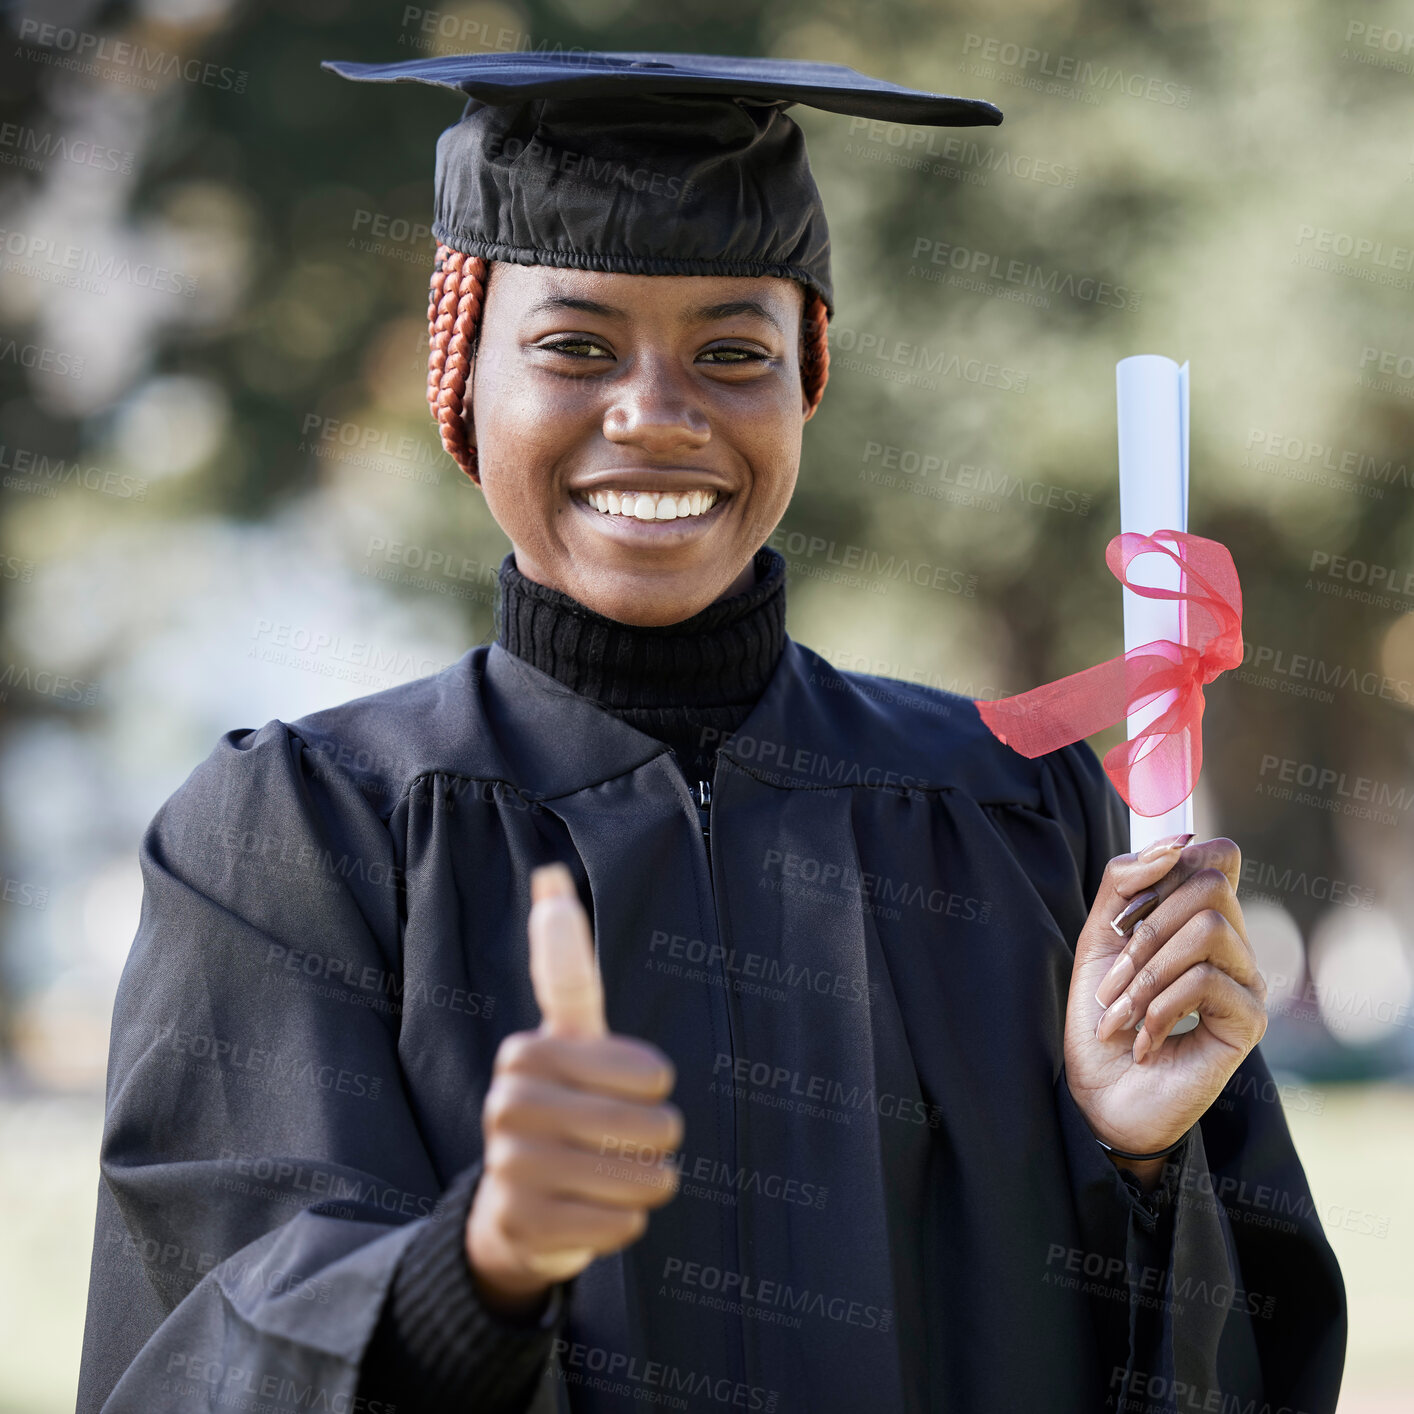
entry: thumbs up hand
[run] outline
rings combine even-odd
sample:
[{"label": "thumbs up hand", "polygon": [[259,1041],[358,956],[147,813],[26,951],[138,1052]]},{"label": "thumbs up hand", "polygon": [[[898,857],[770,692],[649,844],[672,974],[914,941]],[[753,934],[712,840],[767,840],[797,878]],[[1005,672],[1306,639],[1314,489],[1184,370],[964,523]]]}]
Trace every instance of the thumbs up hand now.
[{"label": "thumbs up hand", "polygon": [[482,1112],[484,1165],[466,1228],[466,1253],[484,1305],[507,1316],[527,1316],[544,1307],[551,1285],[575,1275],[596,1257],[617,1251],[643,1235],[649,1212],[676,1194],[678,1175],[672,1159],[682,1137],[682,1113],[666,1099],[675,1079],[671,1061],[655,1045],[609,1034],[589,923],[566,867],[556,864],[532,871],[529,929],[531,979],[543,1019],[538,1030],[512,1033],[500,1042]]}]

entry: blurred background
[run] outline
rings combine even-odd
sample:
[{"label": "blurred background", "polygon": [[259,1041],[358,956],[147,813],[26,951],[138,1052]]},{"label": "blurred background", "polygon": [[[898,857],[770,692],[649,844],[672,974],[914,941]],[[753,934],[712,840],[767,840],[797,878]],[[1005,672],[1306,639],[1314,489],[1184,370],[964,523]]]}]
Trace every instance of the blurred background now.
[{"label": "blurred background", "polygon": [[1406,1176],[1414,1159],[1410,807],[1414,800],[1414,4],[1207,0],[770,0],[513,0],[429,7],[334,0],[21,1],[4,7],[0,128],[0,1190],[0,1414],[71,1410],[83,1322],[111,1000],[140,912],[137,841],[152,815],[225,731],[301,714],[434,672],[491,635],[495,573],[508,542],[436,439],[424,399],[434,138],[461,113],[445,90],[348,84],[318,62],[483,50],[661,49],[789,56],[846,63],[898,83],[993,100],[1007,116],[1000,129],[910,129],[796,108],[831,220],[837,300],[828,395],[807,430],[799,490],[774,542],[790,562],[789,632],[843,667],[999,698],[1122,652],[1121,596],[1103,553],[1118,528],[1114,363],[1136,352],[1192,361],[1191,530],[1229,545],[1245,587],[1244,664],[1209,687],[1197,828],[1242,846],[1244,911],[1271,991],[1265,1052],[1349,1291],[1351,1326],[1343,1414],[1409,1410],[1414,1214]]}]

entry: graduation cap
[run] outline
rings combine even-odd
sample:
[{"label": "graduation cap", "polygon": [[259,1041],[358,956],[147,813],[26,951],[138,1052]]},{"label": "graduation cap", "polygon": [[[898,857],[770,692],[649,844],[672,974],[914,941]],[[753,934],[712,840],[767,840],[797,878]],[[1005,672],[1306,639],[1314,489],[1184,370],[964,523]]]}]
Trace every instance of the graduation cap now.
[{"label": "graduation cap", "polygon": [[451,55],[375,64],[326,60],[321,67],[356,81],[422,83],[461,91],[468,99],[460,120],[440,134],[436,156],[434,236],[453,250],[490,260],[640,274],[784,276],[800,281],[832,310],[828,229],[800,130],[784,110],[796,103],[840,114],[922,126],[996,125],[1003,114],[988,102],[904,88],[839,65],[802,61],[686,54],[561,52]]}]

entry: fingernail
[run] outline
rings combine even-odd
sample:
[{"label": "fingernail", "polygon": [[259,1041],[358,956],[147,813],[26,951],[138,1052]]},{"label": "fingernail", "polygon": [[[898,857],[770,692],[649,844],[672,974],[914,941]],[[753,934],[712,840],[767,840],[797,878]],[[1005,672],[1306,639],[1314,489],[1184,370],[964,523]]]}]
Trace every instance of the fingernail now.
[{"label": "fingernail", "polygon": [[1134,971],[1134,963],[1126,951],[1118,956],[1100,984],[1095,995],[1096,1002],[1103,1006],[1109,1006],[1114,999],[1128,984]]},{"label": "fingernail", "polygon": [[1132,1013],[1133,1004],[1131,998],[1126,995],[1120,997],[1100,1018],[1096,1028],[1096,1039],[1103,1039],[1123,1025]]},{"label": "fingernail", "polygon": [[1115,919],[1110,922],[1115,932],[1122,936],[1141,918],[1146,915],[1159,900],[1160,895],[1156,889],[1148,889],[1133,898]]},{"label": "fingernail", "polygon": [[1149,1051],[1150,1039],[1147,1029],[1141,1027],[1133,1045],[1133,1057],[1136,1064],[1141,1064]]},{"label": "fingernail", "polygon": [[1140,862],[1148,862],[1158,857],[1165,852],[1181,850],[1195,837],[1193,831],[1162,838],[1152,843],[1138,853],[1136,860]]}]

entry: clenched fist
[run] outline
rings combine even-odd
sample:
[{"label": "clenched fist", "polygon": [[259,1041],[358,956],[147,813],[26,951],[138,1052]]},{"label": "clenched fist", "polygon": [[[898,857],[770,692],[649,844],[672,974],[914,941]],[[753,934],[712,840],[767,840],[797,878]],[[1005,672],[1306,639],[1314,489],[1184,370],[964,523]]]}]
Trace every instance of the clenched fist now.
[{"label": "clenched fist", "polygon": [[[466,1251],[479,1292],[488,1308],[510,1316],[525,1316],[543,1307],[553,1284],[577,1274],[596,1257],[616,1251],[643,1235],[650,1211],[675,1195],[679,1178],[670,1158],[682,1141],[682,1113],[666,1099],[676,1079],[670,1059],[651,1043],[607,1034],[601,981],[596,967],[590,930],[567,869],[558,863],[532,871],[529,934],[531,975],[543,1022],[537,1030],[511,1033],[500,1043],[482,1113],[484,1167],[466,1227]],[[642,1146],[665,1155],[654,1165],[635,1162],[628,1173],[603,1155],[623,1152],[625,1144]]]}]

